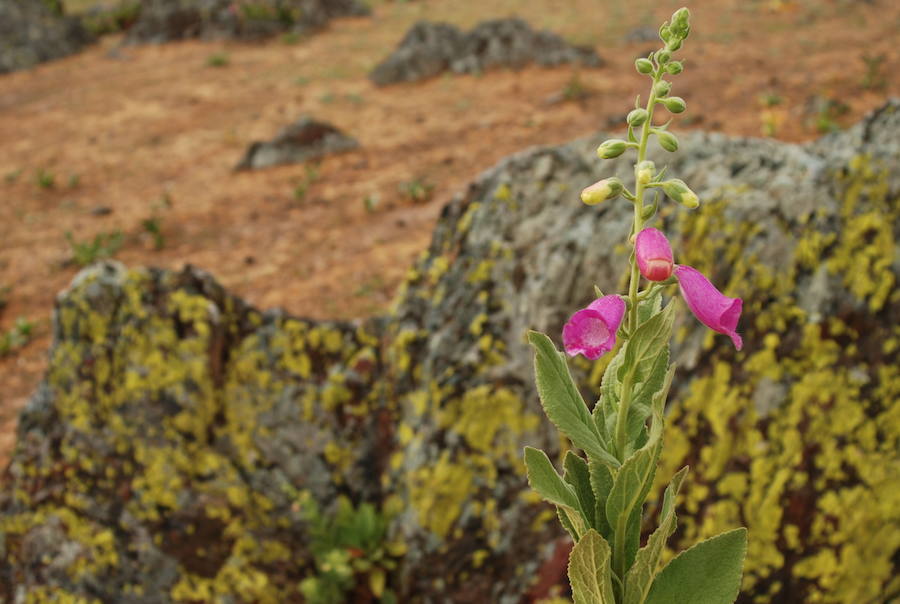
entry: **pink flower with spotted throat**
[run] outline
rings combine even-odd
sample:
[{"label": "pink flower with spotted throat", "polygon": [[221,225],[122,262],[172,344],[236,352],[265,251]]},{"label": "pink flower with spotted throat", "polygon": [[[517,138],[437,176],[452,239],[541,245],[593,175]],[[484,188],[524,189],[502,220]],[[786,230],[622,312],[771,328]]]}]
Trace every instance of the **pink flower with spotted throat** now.
[{"label": "pink flower with spotted throat", "polygon": [[642,230],[635,239],[635,255],[640,272],[646,279],[656,282],[664,281],[672,275],[674,264],[672,251],[668,240],[662,232],[651,227]]},{"label": "pink flower with spotted throat", "polygon": [[674,270],[682,295],[693,314],[706,326],[715,331],[729,336],[737,350],[742,350],[742,338],[736,331],[742,308],[742,299],[728,297],[723,294],[701,273],[692,267],[684,265],[677,265]]},{"label": "pink flower with spotted throat", "polygon": [[626,307],[624,300],[616,295],[607,295],[596,300],[587,307],[574,313],[563,328],[563,341],[566,353],[573,357],[580,354],[591,360],[596,360],[614,348],[616,341],[616,333],[622,320]]}]

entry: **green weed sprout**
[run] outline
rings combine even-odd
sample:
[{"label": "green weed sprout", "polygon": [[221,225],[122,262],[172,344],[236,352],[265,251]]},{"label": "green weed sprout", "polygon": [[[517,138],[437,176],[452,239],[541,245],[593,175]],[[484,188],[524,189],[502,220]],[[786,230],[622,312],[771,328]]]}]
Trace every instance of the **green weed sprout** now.
[{"label": "green weed sprout", "polygon": [[100,233],[95,236],[93,240],[81,242],[75,240],[71,232],[67,231],[65,237],[70,246],[72,253],[72,260],[78,265],[83,267],[89,265],[98,260],[113,257],[122,246],[124,237],[121,231],[116,230],[110,233]]},{"label": "green weed sprout", "polygon": [[[652,79],[646,107],[638,99],[627,117],[627,139],[606,140],[598,149],[600,159],[614,158],[633,148],[637,151],[633,192],[618,178],[606,178],[583,190],[582,202],[593,205],[621,197],[633,204],[634,216],[629,242],[632,248],[628,295],[604,295],[597,289],[597,300],[573,314],[562,331],[565,354],[596,360],[606,353],[617,352],[604,373],[599,402],[589,411],[567,368],[566,358],[545,334],[529,332],[529,340],[534,349],[537,388],[546,415],[576,449],[566,452],[563,475],[558,474],[544,451],[526,447],[524,454],[529,483],[545,499],[556,505],[560,521],[576,542],[569,558],[568,572],[575,604],[731,604],[738,596],[746,547],[746,529],[738,528],[694,545],[659,569],[665,542],[676,531],[675,500],[689,468],[679,470],[666,488],[656,529],[640,548],[643,507],[651,489],[662,450],[664,406],[676,367],[669,362],[669,348],[676,304],[674,300],[662,305],[662,290],[676,282],[688,307],[704,325],[729,337],[739,351],[744,343],[736,330],[742,307],[742,299],[723,296],[702,273],[689,266],[675,264],[670,243],[661,231],[647,226],[653,219],[663,196],[690,210],[699,206],[699,198],[682,180],[666,178],[666,168],[659,170],[645,157],[651,136],[665,151],[677,151],[680,142],[665,126],[654,125],[654,111],[661,106],[675,115],[686,110],[684,99],[670,95],[672,85],[664,77],[681,73],[684,65],[673,58],[690,33],[689,11],[682,7],[658,30],[664,47],[635,62],[636,70]],[[655,195],[649,204],[643,199],[649,190]],[[649,283],[641,291],[641,276]]]}]

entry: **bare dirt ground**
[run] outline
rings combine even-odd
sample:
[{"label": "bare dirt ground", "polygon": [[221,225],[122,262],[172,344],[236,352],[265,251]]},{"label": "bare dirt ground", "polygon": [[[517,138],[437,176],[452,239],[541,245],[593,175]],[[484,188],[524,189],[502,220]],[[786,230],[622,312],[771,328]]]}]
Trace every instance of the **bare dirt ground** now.
[{"label": "bare dirt ground", "polygon": [[[683,2],[637,0],[477,0],[424,0],[406,3],[376,2],[372,17],[337,21],[326,31],[299,41],[274,39],[262,44],[186,42],[144,47],[120,47],[121,37],[109,35],[80,55],[0,77],[0,291],[9,287],[5,308],[0,305],[0,329],[6,333],[20,316],[36,323],[30,343],[0,359],[0,467],[12,449],[15,418],[45,370],[52,302],[77,271],[65,233],[82,243],[101,233],[123,232],[123,244],[116,257],[128,264],[177,268],[188,262],[211,271],[223,284],[259,307],[280,306],[300,316],[354,318],[384,312],[412,259],[426,246],[441,207],[472,178],[504,156],[532,145],[559,143],[600,130],[621,130],[622,117],[647,82],[632,69],[633,58],[656,47],[653,42],[627,42],[627,34],[637,27],[659,23]],[[673,129],[699,128],[746,136],[770,135],[786,141],[809,141],[825,129],[848,126],[889,96],[899,94],[900,4],[889,0],[697,0],[691,3],[694,30],[684,50],[686,72],[675,79],[675,91],[690,107]],[[420,19],[444,20],[468,27],[484,19],[515,15],[597,49],[608,64],[595,70],[529,68],[518,72],[492,71],[479,77],[447,75],[422,83],[375,88],[365,76],[393,48],[411,24]],[[314,168],[290,166],[249,173],[231,171],[250,142],[269,138],[304,112],[330,122],[361,140],[357,151],[324,160]],[[165,241],[160,250],[142,223],[154,218]],[[430,200],[416,200],[404,191],[411,187],[430,191]]]}]

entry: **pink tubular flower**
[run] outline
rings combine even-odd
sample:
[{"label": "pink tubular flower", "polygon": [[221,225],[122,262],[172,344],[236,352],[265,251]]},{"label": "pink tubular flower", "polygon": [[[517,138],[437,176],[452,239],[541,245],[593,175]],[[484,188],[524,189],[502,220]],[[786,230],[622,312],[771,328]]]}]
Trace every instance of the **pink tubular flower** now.
[{"label": "pink tubular flower", "polygon": [[742,300],[738,298],[731,298],[724,295],[701,273],[692,267],[684,265],[677,265],[674,270],[682,294],[691,311],[701,322],[714,331],[727,335],[731,338],[737,351],[742,349],[742,337],[735,332],[742,309]]},{"label": "pink tubular flower", "polygon": [[622,320],[626,307],[624,300],[616,295],[608,295],[594,301],[588,307],[574,313],[563,328],[563,341],[566,353],[573,357],[580,353],[590,360],[595,360],[613,348],[616,342],[616,333]]},{"label": "pink tubular flower", "polygon": [[657,282],[667,280],[673,273],[673,255],[669,242],[663,233],[654,228],[645,228],[637,236],[635,240],[635,254],[640,273],[648,280]]}]

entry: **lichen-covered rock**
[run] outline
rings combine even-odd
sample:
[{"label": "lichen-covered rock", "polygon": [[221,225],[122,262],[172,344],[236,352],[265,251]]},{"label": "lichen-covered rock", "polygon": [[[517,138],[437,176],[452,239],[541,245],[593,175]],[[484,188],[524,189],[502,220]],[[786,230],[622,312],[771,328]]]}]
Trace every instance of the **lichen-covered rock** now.
[{"label": "lichen-covered rock", "polygon": [[42,0],[0,0],[0,73],[29,68],[40,63],[75,53],[93,40],[77,19],[64,16],[60,11],[53,10],[50,4]]},{"label": "lichen-covered rock", "polygon": [[[381,566],[357,571],[344,599],[363,602],[385,587],[405,602],[518,602],[530,590],[561,532],[554,515],[526,488],[520,456],[524,443],[559,450],[554,431],[541,419],[524,332],[531,327],[557,335],[566,316],[591,298],[594,283],[611,292],[623,284],[630,208],[622,202],[591,208],[577,202],[577,191],[604,174],[630,172],[625,159],[597,165],[592,153],[598,139],[514,155],[480,177],[444,209],[430,247],[414,265],[391,316],[356,324],[306,321],[249,308],[194,268],[178,273],[103,265],[84,271],[58,301],[51,363],[47,378],[21,417],[17,446],[0,500],[0,597],[14,602],[69,595],[100,602],[290,602],[326,571],[320,560],[321,533],[303,513],[303,500],[333,511],[336,495],[374,504],[393,521]],[[900,196],[900,102],[893,101],[852,129],[804,146],[703,134],[686,136],[679,154],[651,157],[689,181],[704,201],[696,212],[664,204],[661,216],[679,262],[695,265],[744,302],[742,353],[682,312],[673,353],[680,370],[672,397],[661,481],[686,462],[692,466],[692,480],[681,506],[678,546],[743,523],[751,531],[742,602],[889,602],[900,594],[900,425],[898,200]],[[603,366],[575,361],[580,382],[596,392]]]},{"label": "lichen-covered rock", "polygon": [[236,167],[237,170],[256,169],[286,164],[298,163],[354,149],[359,146],[357,140],[343,133],[330,124],[314,120],[307,115],[281,130],[271,141],[253,142]]},{"label": "lichen-covered rock", "polygon": [[304,32],[325,26],[331,19],[347,16],[361,16],[369,13],[368,8],[357,0],[265,0],[236,2],[232,0],[144,0],[137,20],[129,30],[125,41],[132,43],[159,43],[175,40],[193,38],[224,38],[259,39],[286,31]]},{"label": "lichen-covered rock", "polygon": [[554,66],[566,63],[576,63],[591,67],[598,67],[603,63],[593,49],[571,45],[554,33],[547,31],[535,31],[523,20],[515,18],[484,21],[467,33],[450,24],[422,21],[415,24],[407,33],[394,52],[375,68],[369,77],[377,86],[399,82],[426,79],[447,70],[459,73],[478,73],[494,67],[521,68],[532,62],[544,66]]}]

